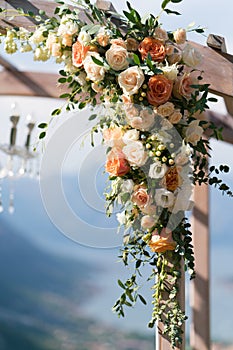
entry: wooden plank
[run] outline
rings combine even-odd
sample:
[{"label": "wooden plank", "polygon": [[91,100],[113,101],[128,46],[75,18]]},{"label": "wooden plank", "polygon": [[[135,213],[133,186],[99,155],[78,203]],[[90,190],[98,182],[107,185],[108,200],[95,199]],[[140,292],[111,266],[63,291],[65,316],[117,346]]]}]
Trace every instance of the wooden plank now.
[{"label": "wooden plank", "polygon": [[[227,53],[226,45],[224,37],[218,36],[219,35],[210,34],[208,37],[207,41],[207,45],[213,49],[219,54],[222,55]],[[229,114],[230,113],[233,117],[233,97],[225,96],[224,98],[226,107]],[[224,56],[225,58],[227,57],[225,56]]]},{"label": "wooden plank", "polygon": [[192,310],[192,320],[190,336],[190,342],[192,350],[210,350],[210,312],[209,281],[209,189],[207,185],[203,184],[202,186],[195,186],[194,193],[194,198],[195,206],[193,212],[192,224],[193,238],[195,262],[196,278],[191,283],[191,289],[190,298]]},{"label": "wooden plank", "polygon": [[[43,73],[33,72],[19,72],[25,79],[19,79],[19,76],[14,75],[7,71],[2,71],[0,74],[0,82],[1,80],[0,89],[0,95],[11,95],[28,96],[32,96],[51,97],[58,98],[61,93],[62,93],[61,88],[56,87],[57,81],[58,76],[54,74]],[[30,82],[30,84],[27,83]]]},{"label": "wooden plank", "polygon": [[[167,337],[168,336],[166,336],[162,334],[163,328],[163,323],[159,322],[157,325],[155,332],[156,339],[155,350],[171,350],[171,344]],[[179,289],[178,300],[182,310],[185,311],[185,278],[184,269],[182,266],[181,271],[181,276],[179,285]],[[183,324],[183,329],[182,327],[183,332],[182,343],[179,347],[176,347],[172,350],[185,350],[185,324]],[[165,301],[168,297],[168,293],[164,292],[163,300],[164,299]]]},{"label": "wooden plank", "polygon": [[[219,128],[223,128],[222,132],[223,140],[228,143],[233,144],[233,119],[231,115],[229,114],[222,114],[215,112],[211,110],[208,110],[204,113],[203,118],[204,120],[211,121]],[[208,138],[210,135],[210,130],[209,132],[205,132],[205,134]]]}]

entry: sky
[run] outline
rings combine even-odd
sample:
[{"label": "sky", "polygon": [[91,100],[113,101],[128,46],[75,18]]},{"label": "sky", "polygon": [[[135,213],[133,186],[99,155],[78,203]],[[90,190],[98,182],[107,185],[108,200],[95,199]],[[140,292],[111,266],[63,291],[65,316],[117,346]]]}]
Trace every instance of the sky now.
[{"label": "sky", "polygon": [[[233,272],[231,268],[230,258],[233,245],[230,228],[233,224],[232,214],[233,206],[229,199],[224,201],[220,194],[215,191],[211,191],[211,235],[213,232],[212,241],[211,265],[212,281],[212,301],[215,308],[214,314],[218,314],[220,319],[224,319],[224,310],[220,309],[219,301],[222,295],[230,297],[232,294],[232,280]],[[184,0],[179,4],[172,4],[170,7],[182,13],[182,16],[168,16],[164,14],[161,20],[165,28],[170,30],[180,27],[187,27],[190,23],[195,22],[196,26],[200,25],[207,28],[206,35],[212,33],[225,37],[227,49],[229,53],[233,53],[232,20],[232,1],[226,0],[221,2],[214,0]],[[48,121],[51,111],[62,103],[58,100],[35,98],[0,96],[1,112],[0,143],[7,143],[9,139],[10,127],[9,117],[11,113],[11,106],[12,102],[16,102],[21,116],[19,124],[18,136],[17,140],[20,145],[24,143],[26,135],[26,118],[28,114],[31,114],[36,123],[42,121]],[[11,56],[5,56],[21,70],[29,69],[34,71],[55,72],[59,69],[52,61],[46,64],[33,61],[30,55],[15,54]],[[233,170],[233,146],[227,145],[221,142],[220,143],[212,142],[213,150],[211,163],[218,164],[222,163],[229,164]],[[137,8],[141,14],[146,14],[151,12],[157,15],[159,11],[160,1],[150,0],[140,1],[136,0],[132,0],[131,4]],[[64,169],[71,171],[74,163],[72,154],[76,151],[81,139],[80,136],[77,144],[72,144],[65,156],[63,164]],[[98,205],[101,200],[101,196],[95,188],[95,201],[90,203],[90,197],[87,188],[83,194],[86,201],[93,206]],[[187,37],[191,40],[196,41],[204,45],[207,37],[199,34],[190,33]],[[212,321],[215,328],[220,327],[220,332],[227,335],[230,325],[224,327],[229,320],[222,324],[224,325],[219,325],[217,317]],[[211,105],[212,109],[218,112],[225,113],[226,112],[223,100],[220,98],[218,103]],[[126,7],[124,0],[113,0],[114,7],[119,11]],[[86,152],[92,160],[95,155],[92,151],[84,148],[82,155]],[[100,173],[100,166],[96,165],[92,176],[96,176]],[[225,177],[227,181],[233,185],[233,173]],[[84,167],[88,165],[82,157],[82,164]],[[78,172],[78,166],[76,162],[74,172]],[[0,161],[4,164],[5,158],[1,156]],[[56,131],[60,124],[53,127]],[[84,122],[82,118],[81,124],[84,128]],[[95,177],[93,177],[93,183],[97,181]],[[4,55],[1,45],[0,52]],[[227,301],[224,307],[228,308]],[[230,300],[228,299],[223,297],[222,300]],[[64,120],[67,120],[67,116],[64,116]],[[34,138],[36,135],[36,131],[34,131]],[[233,306],[229,307],[233,310]]]}]

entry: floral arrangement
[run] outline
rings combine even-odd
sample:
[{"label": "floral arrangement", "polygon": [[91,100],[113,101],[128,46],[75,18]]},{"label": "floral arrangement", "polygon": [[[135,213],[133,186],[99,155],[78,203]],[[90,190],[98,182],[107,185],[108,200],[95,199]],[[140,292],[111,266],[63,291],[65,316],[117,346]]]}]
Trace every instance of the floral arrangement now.
[{"label": "floral arrangement", "polygon": [[[107,214],[110,216],[115,205],[122,210],[117,215],[120,225],[124,227],[123,245],[120,252],[120,257],[125,265],[133,264],[133,274],[125,282],[117,281],[123,292],[112,309],[120,316],[124,316],[124,308],[133,306],[138,299],[146,305],[145,298],[139,293],[140,287],[141,270],[145,264],[151,265],[151,274],[147,279],[153,283],[153,310],[149,327],[153,327],[158,320],[164,324],[163,331],[169,337],[172,347],[178,346],[182,341],[182,326],[186,318],[178,299],[179,287],[182,270],[189,270],[191,278],[195,276],[193,250],[190,225],[185,217],[185,212],[192,209],[192,190],[194,185],[209,184],[219,188],[222,192],[232,196],[231,190],[215,175],[229,170],[227,166],[206,168],[210,148],[208,139],[203,136],[206,130],[217,138],[221,138],[221,133],[214,125],[203,120],[200,115],[214,99],[208,97],[208,84],[202,84],[202,72],[197,68],[202,59],[201,54],[186,40],[187,32],[192,30],[201,33],[203,28],[177,29],[173,31],[166,31],[159,22],[161,14],[156,17],[151,14],[145,19],[127,2],[128,11],[124,11],[124,16],[114,13],[106,14],[87,0],[83,0],[71,8],[60,0],[54,17],[43,20],[44,12],[40,11],[40,17],[19,9],[17,14],[30,16],[39,22],[32,32],[22,28],[8,29],[4,42],[6,52],[11,54],[19,50],[23,52],[32,51],[35,60],[46,61],[51,57],[55,57],[56,62],[63,65],[58,82],[65,85],[66,91],[60,97],[66,99],[65,107],[68,111],[77,107],[82,110],[87,105],[99,105],[104,106],[99,114],[92,114],[89,119],[96,119],[96,124],[92,131],[102,133],[107,152],[105,169],[109,176],[110,186],[106,194]],[[180,14],[166,7],[171,3],[177,3],[182,0],[164,0],[161,5],[161,13]],[[46,136],[47,123],[41,123],[40,139]],[[51,115],[55,116],[61,114],[61,108],[57,108]],[[85,15],[85,19],[79,19],[80,9]]]}]

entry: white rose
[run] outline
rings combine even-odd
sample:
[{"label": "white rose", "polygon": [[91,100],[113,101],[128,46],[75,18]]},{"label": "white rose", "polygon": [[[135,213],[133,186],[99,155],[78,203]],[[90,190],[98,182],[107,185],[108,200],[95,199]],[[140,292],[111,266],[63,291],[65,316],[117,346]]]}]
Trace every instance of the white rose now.
[{"label": "white rose", "polygon": [[78,41],[84,45],[86,45],[86,44],[90,43],[91,39],[90,35],[85,31],[83,30],[81,30],[78,36]]},{"label": "white rose", "polygon": [[85,72],[81,71],[77,77],[76,75],[74,79],[82,86],[85,86],[86,84],[86,80],[87,76]]},{"label": "white rose", "polygon": [[117,71],[123,70],[127,68],[129,64],[127,58],[128,58],[128,54],[127,50],[123,47],[118,45],[112,45],[109,50],[106,51],[106,59],[108,63],[111,68]]},{"label": "white rose", "polygon": [[141,227],[144,229],[148,229],[152,228],[155,225],[156,221],[154,217],[153,219],[153,217],[149,215],[146,215],[142,217],[141,222]]},{"label": "white rose", "polygon": [[73,21],[73,19],[69,16],[67,15],[62,17],[61,22],[58,28],[58,35],[61,36],[66,34],[71,35],[73,35],[78,32],[79,28],[77,23]]},{"label": "white rose", "polygon": [[168,79],[173,81],[176,80],[178,73],[178,71],[177,64],[171,64],[173,65],[168,65],[160,67],[159,67],[164,73],[164,74]]},{"label": "white rose", "polygon": [[39,44],[44,41],[45,37],[44,38],[43,33],[45,29],[43,28],[40,28],[36,29],[36,30],[30,38],[29,41],[35,44]]},{"label": "white rose", "polygon": [[135,129],[131,129],[131,130],[126,131],[122,138],[124,143],[127,144],[133,141],[137,141],[139,138],[139,131]]},{"label": "white rose", "polygon": [[105,75],[106,69],[104,66],[101,66],[97,64],[92,60],[92,56],[96,57],[99,60],[101,60],[100,54],[93,52],[91,54],[86,57],[83,63],[84,69],[87,75],[87,78],[91,80],[91,81],[98,82],[103,80]]},{"label": "white rose", "polygon": [[124,225],[126,223],[126,219],[125,212],[120,212],[122,213],[117,213],[116,216],[118,221],[120,225]]},{"label": "white rose", "polygon": [[131,166],[136,166],[140,167],[140,166],[144,165],[147,159],[147,155],[144,149],[143,144],[139,141],[133,141],[131,142],[125,146],[124,146],[122,150],[126,157],[126,158]]},{"label": "white rose", "polygon": [[121,186],[121,189],[122,193],[132,193],[134,187],[134,183],[133,180],[129,179],[125,180],[124,180]]},{"label": "white rose", "polygon": [[199,127],[199,120],[193,120],[186,129],[186,134],[185,132],[186,140],[186,141],[191,143],[191,144],[195,146],[201,138],[202,135],[204,130],[203,129],[200,125]]},{"label": "white rose", "polygon": [[50,57],[50,55],[48,49],[43,47],[37,47],[34,52],[34,57],[32,58],[36,61],[47,61]]},{"label": "white rose", "polygon": [[118,77],[118,82],[123,91],[124,95],[131,95],[136,94],[143,83],[145,78],[142,69],[137,66],[133,66],[120,73]]},{"label": "white rose", "polygon": [[157,206],[160,206],[164,208],[169,208],[174,204],[174,200],[175,198],[174,193],[169,191],[165,189],[157,189],[155,195],[155,201]]},{"label": "white rose", "polygon": [[53,57],[60,57],[61,55],[61,44],[59,43],[55,43],[52,45],[51,54]]},{"label": "white rose", "polygon": [[149,172],[149,177],[156,179],[161,178],[164,176],[167,170],[167,166],[159,161],[156,161],[150,165]]},{"label": "white rose", "polygon": [[191,67],[195,67],[199,65],[200,64],[202,60],[202,56],[200,52],[195,48],[189,44],[187,44],[183,50],[182,55],[182,59],[185,64]]}]

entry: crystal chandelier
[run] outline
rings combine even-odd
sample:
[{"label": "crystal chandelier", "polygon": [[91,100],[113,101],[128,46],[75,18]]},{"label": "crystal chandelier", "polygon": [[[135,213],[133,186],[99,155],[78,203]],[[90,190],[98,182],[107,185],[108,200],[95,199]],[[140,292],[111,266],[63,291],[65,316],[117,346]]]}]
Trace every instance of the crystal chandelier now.
[{"label": "crystal chandelier", "polygon": [[28,176],[32,178],[38,178],[39,171],[38,156],[36,152],[32,150],[31,143],[31,139],[33,130],[35,126],[35,123],[32,119],[31,115],[27,115],[26,120],[26,136],[25,140],[24,145],[19,145],[16,143],[19,126],[20,118],[16,103],[11,104],[11,110],[10,123],[11,121],[9,141],[8,143],[0,143],[0,214],[4,209],[2,197],[2,186],[4,181],[9,180],[9,193],[8,210],[11,215],[14,211],[14,193],[13,180],[23,177]]}]

